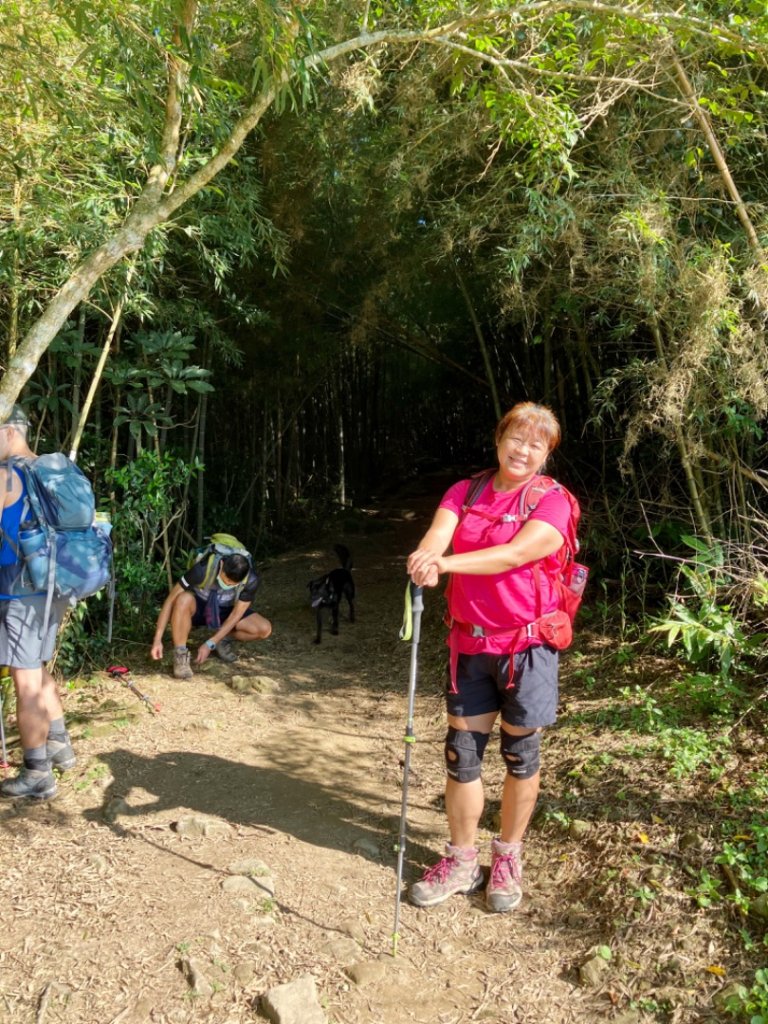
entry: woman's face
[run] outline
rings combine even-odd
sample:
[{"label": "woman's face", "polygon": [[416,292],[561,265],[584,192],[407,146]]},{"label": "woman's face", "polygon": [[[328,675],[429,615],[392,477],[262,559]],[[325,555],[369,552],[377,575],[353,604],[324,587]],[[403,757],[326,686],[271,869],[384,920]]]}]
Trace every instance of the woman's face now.
[{"label": "woman's face", "polygon": [[550,452],[546,443],[541,437],[522,427],[511,425],[507,429],[496,447],[500,473],[502,480],[515,485],[522,484],[538,473]]}]

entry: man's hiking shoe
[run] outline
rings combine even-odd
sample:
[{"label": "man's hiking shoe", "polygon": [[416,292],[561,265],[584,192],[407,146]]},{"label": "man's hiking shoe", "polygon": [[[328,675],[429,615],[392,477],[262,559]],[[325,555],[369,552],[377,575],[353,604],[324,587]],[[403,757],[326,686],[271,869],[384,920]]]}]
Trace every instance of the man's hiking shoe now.
[{"label": "man's hiking shoe", "polygon": [[233,643],[227,636],[218,642],[214,653],[225,663],[231,663],[237,660],[238,656],[234,648]]},{"label": "man's hiking shoe", "polygon": [[503,843],[495,838],[492,843],[492,857],[490,877],[486,892],[486,904],[489,910],[499,913],[507,912],[518,906],[522,898],[522,843]]},{"label": "man's hiking shoe", "polygon": [[408,896],[411,903],[420,907],[431,907],[441,903],[456,893],[469,894],[481,888],[484,880],[482,870],[479,864],[476,850],[466,850],[446,844],[447,855],[425,873],[421,880],[409,887]]},{"label": "man's hiking shoe", "polygon": [[69,770],[75,766],[76,762],[76,756],[71,744],[69,733],[64,733],[63,737],[48,737],[46,746],[47,750],[47,756],[53,767],[63,771]]},{"label": "man's hiking shoe", "polygon": [[179,649],[177,647],[174,651],[174,659],[173,674],[176,679],[189,679],[193,677],[193,672],[190,662],[190,652],[188,648]]},{"label": "man's hiking shoe", "polygon": [[41,771],[27,768],[23,766],[16,778],[4,780],[0,785],[0,796],[8,798],[28,798],[36,800],[50,800],[56,795],[57,789],[56,780],[51,770]]}]

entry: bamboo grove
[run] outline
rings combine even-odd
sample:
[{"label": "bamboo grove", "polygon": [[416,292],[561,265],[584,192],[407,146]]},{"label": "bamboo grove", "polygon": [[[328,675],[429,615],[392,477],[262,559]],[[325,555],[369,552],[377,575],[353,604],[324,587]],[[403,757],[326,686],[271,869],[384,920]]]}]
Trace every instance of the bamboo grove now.
[{"label": "bamboo grove", "polygon": [[77,452],[133,526],[132,570],[138,587],[151,563],[166,577],[180,551],[212,529],[233,529],[259,550],[316,514],[369,502],[385,489],[436,468],[484,466],[498,412],[520,397],[545,401],[559,413],[566,437],[556,471],[584,500],[591,560],[609,580],[630,572],[635,599],[674,585],[674,558],[715,566],[748,620],[766,599],[766,410],[768,406],[766,145],[768,16],[759,2],[605,3],[592,0],[480,3],[281,3],[7,0],[0,12],[0,318],[3,340],[0,414],[19,398],[35,413],[40,444]]}]

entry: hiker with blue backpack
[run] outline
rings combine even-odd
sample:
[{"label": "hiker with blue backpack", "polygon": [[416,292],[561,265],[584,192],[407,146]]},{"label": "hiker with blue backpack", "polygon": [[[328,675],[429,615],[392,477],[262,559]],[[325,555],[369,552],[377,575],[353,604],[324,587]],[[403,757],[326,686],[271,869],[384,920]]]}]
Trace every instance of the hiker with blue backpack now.
[{"label": "hiker with blue backpack", "polygon": [[476,841],[485,799],[481,774],[485,746],[500,714],[500,752],[507,768],[501,800],[500,834],[492,840],[490,877],[485,891],[486,907],[493,912],[508,912],[522,900],[522,842],[537,801],[540,773],[540,733],[555,722],[558,699],[558,652],[572,641],[571,625],[588,572],[575,562],[578,503],[561,484],[540,474],[548,457],[560,441],[560,426],[550,408],[526,401],[513,407],[498,423],[495,434],[498,467],[458,483],[446,491],[428,531],[406,564],[414,584],[434,588],[443,574],[449,574],[447,591],[450,662],[446,690],[448,726],[444,747],[447,772],[445,801],[450,837],[445,856],[408,890],[409,900],[418,907],[433,907],[456,893],[472,894],[485,884]]},{"label": "hiker with blue backpack", "polygon": [[249,553],[235,538],[227,534],[213,534],[209,545],[197,552],[193,563],[168,594],[160,610],[151,649],[151,657],[159,661],[163,656],[163,637],[169,622],[174,648],[173,674],[176,679],[192,679],[191,652],[186,644],[192,628],[207,627],[212,633],[198,648],[195,661],[200,667],[212,653],[228,664],[238,658],[231,641],[248,642],[266,639],[271,635],[271,623],[251,607],[260,581]]},{"label": "hiker with blue backpack", "polygon": [[38,460],[27,444],[28,420],[21,406],[14,406],[6,420],[0,426],[0,504],[2,508],[0,554],[0,663],[9,666],[16,693],[18,726],[23,754],[23,765],[18,775],[0,783],[0,795],[13,798],[24,797],[40,800],[50,799],[56,794],[57,784],[52,767],[65,770],[73,767],[76,760],[65,725],[61,701],[55,681],[44,665],[54,654],[57,633],[65,611],[71,602],[66,598],[47,594],[45,586],[34,583],[28,571],[21,540],[29,512],[29,483],[25,469]]}]

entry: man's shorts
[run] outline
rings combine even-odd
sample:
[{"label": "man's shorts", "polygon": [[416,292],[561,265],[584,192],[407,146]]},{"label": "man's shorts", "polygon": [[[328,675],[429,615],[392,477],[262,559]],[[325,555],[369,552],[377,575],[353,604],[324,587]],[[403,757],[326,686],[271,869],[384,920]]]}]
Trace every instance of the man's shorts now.
[{"label": "man's shorts", "polygon": [[0,601],[0,662],[13,668],[37,669],[53,657],[58,629],[68,605],[66,600],[54,600],[51,606],[48,625],[44,635],[41,631],[46,601],[45,595]]},{"label": "man's shorts", "polygon": [[[206,601],[202,599],[197,593],[194,594],[196,605],[192,620],[192,627],[204,627],[208,625],[206,618]],[[233,604],[228,606],[220,607],[219,614],[221,624],[225,621],[234,609],[235,605]],[[240,621],[255,613],[254,609],[248,609],[242,617]]]},{"label": "man's shorts", "polygon": [[511,688],[509,676],[509,657],[495,654],[459,654],[456,682],[458,693],[451,693],[450,677],[446,683],[447,710],[449,715],[463,718],[501,711],[501,718],[506,724],[534,729],[555,724],[558,700],[558,674],[559,652],[545,645],[531,647],[514,655],[514,673]]}]

